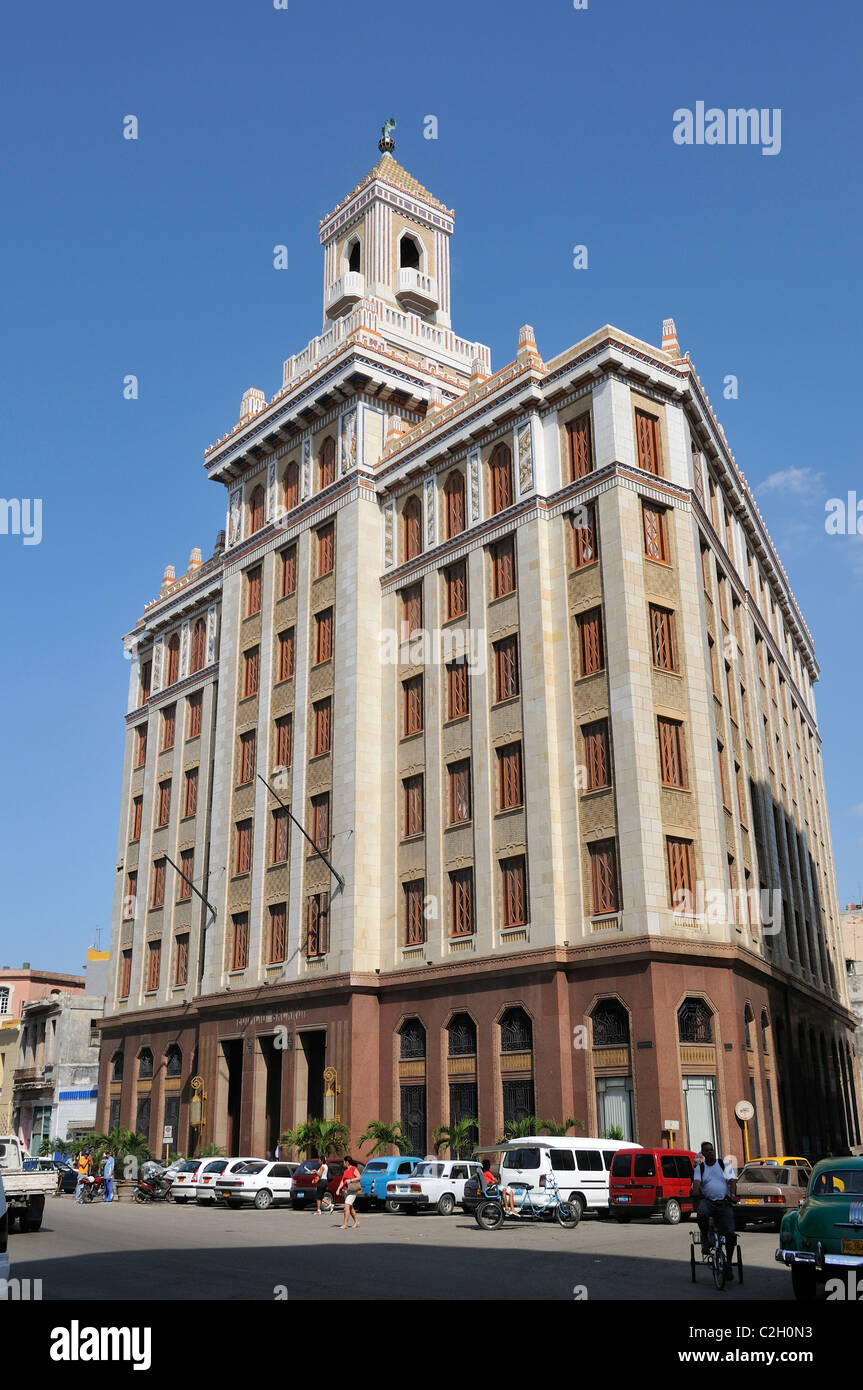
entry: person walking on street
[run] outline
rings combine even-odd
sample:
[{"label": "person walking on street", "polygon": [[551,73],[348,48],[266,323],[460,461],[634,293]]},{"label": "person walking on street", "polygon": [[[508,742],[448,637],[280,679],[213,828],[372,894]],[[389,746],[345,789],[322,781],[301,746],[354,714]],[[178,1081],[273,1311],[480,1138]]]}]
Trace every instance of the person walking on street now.
[{"label": "person walking on street", "polygon": [[316,1214],[321,1214],[321,1207],[322,1199],[327,1189],[329,1173],[328,1165],[325,1159],[319,1161],[318,1175],[316,1197]]},{"label": "person walking on street", "polygon": [[335,1195],[344,1192],[344,1213],[343,1224],[339,1229],[348,1229],[352,1218],[354,1228],[359,1229],[359,1224],[355,1208],[356,1199],[361,1187],[359,1171],[352,1157],[348,1155],[345,1159],[345,1167]]},{"label": "person walking on street", "polygon": [[113,1179],[115,1164],[115,1160],[113,1155],[109,1149],[105,1155],[102,1173],[104,1181],[104,1202],[110,1202],[113,1200]]},{"label": "person walking on street", "polygon": [[78,1177],[75,1190],[74,1199],[77,1204],[83,1204],[83,1195],[86,1178],[92,1175],[93,1164],[89,1149],[85,1149],[79,1156],[76,1166]]}]

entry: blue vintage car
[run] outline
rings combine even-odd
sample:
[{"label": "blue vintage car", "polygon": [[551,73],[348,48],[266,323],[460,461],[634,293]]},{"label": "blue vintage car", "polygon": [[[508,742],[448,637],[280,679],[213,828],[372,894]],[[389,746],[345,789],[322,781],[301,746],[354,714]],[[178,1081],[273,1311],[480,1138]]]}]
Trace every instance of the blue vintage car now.
[{"label": "blue vintage car", "polygon": [[410,1175],[414,1169],[423,1159],[417,1156],[401,1155],[394,1157],[378,1157],[370,1159],[366,1164],[361,1177],[361,1189],[358,1202],[365,1207],[375,1202],[383,1202],[388,1212],[397,1212],[401,1210],[401,1203],[387,1197],[386,1187],[388,1182],[397,1178]]},{"label": "blue vintage car", "polygon": [[775,1254],[776,1260],[791,1268],[793,1292],[798,1299],[809,1300],[816,1296],[818,1285],[837,1277],[847,1277],[849,1271],[863,1272],[863,1157],[842,1157],[822,1160],[814,1168],[806,1193],[797,1210],[786,1215],[780,1227],[780,1245]]}]

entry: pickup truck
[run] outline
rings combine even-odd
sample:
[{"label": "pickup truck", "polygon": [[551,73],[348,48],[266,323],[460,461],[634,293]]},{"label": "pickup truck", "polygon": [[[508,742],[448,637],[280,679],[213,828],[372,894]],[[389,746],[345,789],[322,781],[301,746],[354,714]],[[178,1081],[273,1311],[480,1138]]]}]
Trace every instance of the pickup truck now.
[{"label": "pickup truck", "polygon": [[8,1229],[11,1233],[17,1218],[22,1232],[38,1231],[42,1224],[46,1196],[53,1192],[56,1186],[56,1175],[49,1172],[24,1172],[21,1144],[15,1136],[0,1135],[0,1169],[7,1208]]}]

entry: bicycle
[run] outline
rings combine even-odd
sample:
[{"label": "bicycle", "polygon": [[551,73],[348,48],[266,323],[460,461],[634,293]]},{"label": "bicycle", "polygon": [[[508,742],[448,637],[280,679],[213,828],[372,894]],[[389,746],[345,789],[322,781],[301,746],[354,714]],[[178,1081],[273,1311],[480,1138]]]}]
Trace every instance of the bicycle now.
[{"label": "bicycle", "polygon": [[[545,1189],[547,1196],[545,1201],[539,1206],[534,1201],[532,1188],[523,1188],[518,1210],[520,1216],[525,1216],[529,1219],[546,1220],[555,1219],[564,1229],[573,1229],[578,1225],[580,1218],[579,1208],[562,1200],[556,1180],[551,1175]],[[505,1209],[501,1193],[493,1194],[483,1186],[481,1199],[474,1212],[475,1219],[482,1230],[497,1230],[506,1218],[513,1215]]]},{"label": "bicycle", "polygon": [[[731,1263],[728,1258],[726,1238],[725,1234],[717,1232],[713,1210],[711,1210],[708,1226],[708,1244],[706,1252],[701,1247],[701,1233],[699,1228],[691,1232],[690,1265],[692,1282],[696,1283],[697,1254],[700,1258],[700,1262],[711,1267],[715,1287],[722,1292],[731,1273]],[[736,1262],[739,1284],[743,1285],[743,1263],[741,1247],[738,1241],[736,1248]],[[718,1204],[711,1203],[712,1208]]]}]

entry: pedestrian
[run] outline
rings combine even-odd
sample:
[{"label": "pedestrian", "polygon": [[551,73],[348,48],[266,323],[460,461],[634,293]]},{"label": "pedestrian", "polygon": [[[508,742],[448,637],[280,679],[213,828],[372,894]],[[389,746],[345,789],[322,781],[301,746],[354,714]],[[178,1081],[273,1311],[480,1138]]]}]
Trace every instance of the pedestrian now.
[{"label": "pedestrian", "polygon": [[352,1217],[354,1228],[359,1229],[359,1224],[355,1208],[356,1199],[361,1189],[360,1174],[353,1158],[349,1155],[345,1158],[345,1167],[335,1195],[338,1197],[339,1193],[344,1192],[344,1215],[343,1224],[339,1229],[348,1229]]},{"label": "pedestrian", "polygon": [[77,1204],[83,1204],[83,1194],[86,1184],[86,1180],[92,1175],[93,1163],[89,1149],[84,1149],[77,1160],[76,1167],[78,1177],[75,1190],[74,1199]]},{"label": "pedestrian", "polygon": [[280,1157],[280,1145],[278,1142],[275,1147],[274,1153],[274,1157],[275,1161],[279,1161]]},{"label": "pedestrian", "polygon": [[104,1202],[110,1202],[113,1200],[113,1179],[115,1164],[115,1160],[111,1151],[107,1150],[105,1154],[103,1165],[102,1174],[104,1181]]},{"label": "pedestrian", "polygon": [[321,1209],[322,1199],[327,1189],[329,1172],[328,1165],[325,1159],[318,1159],[316,1195],[316,1214],[321,1214]]}]

